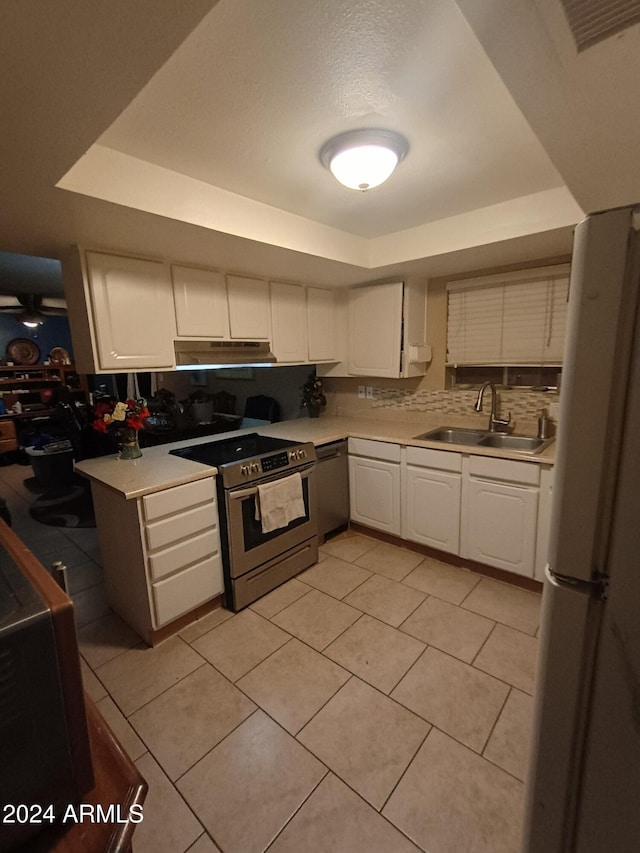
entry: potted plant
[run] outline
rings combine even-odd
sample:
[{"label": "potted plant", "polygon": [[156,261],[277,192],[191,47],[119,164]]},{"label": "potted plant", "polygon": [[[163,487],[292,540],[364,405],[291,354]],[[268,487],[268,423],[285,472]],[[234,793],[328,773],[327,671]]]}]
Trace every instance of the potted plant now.
[{"label": "potted plant", "polygon": [[326,405],[326,398],[323,392],[323,388],[322,379],[318,378],[312,371],[307,380],[301,388],[302,392],[301,405],[307,408],[309,417],[319,417],[320,412]]}]

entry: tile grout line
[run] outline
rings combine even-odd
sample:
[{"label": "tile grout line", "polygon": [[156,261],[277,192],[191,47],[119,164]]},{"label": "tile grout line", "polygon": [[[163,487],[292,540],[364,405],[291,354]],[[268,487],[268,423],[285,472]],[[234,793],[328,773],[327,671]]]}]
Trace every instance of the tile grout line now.
[{"label": "tile grout line", "polygon": [[381,815],[388,802],[415,760],[420,750],[421,750],[430,734],[435,730],[439,730],[431,723],[429,723],[429,728],[424,737],[412,756],[404,770],[392,788],[379,811]]},{"label": "tile grout line", "polygon": [[[428,723],[435,729],[442,731],[445,735],[480,757],[484,758],[482,753],[460,740],[454,735],[441,729],[430,720],[406,705],[398,699],[389,695],[388,697],[404,708]],[[502,684],[508,688],[505,700],[504,700],[493,724],[491,728],[491,734],[503,709],[508,697],[513,689],[520,689],[494,676],[489,673],[485,673],[481,670],[476,670]],[[403,677],[408,676],[412,668],[417,665],[421,657],[426,653],[429,648],[433,648],[434,650],[443,654],[464,665],[471,666],[471,665],[457,658],[449,653],[428,644],[426,648],[407,671]],[[482,749],[485,749],[489,738],[488,737]],[[522,691],[526,695],[530,696],[532,695]]]},{"label": "tile grout line", "polygon": [[[206,829],[203,823],[187,801],[182,795],[174,783],[167,774],[162,766],[152,751],[148,750],[146,754],[150,755],[152,759],[166,779],[169,784],[177,796],[194,818],[202,831],[190,846],[193,846],[203,834],[208,834]],[[189,848],[185,848],[181,853],[187,853]],[[136,763],[141,759],[137,759],[135,763]]]},{"label": "tile grout line", "polygon": [[326,768],[326,772],[305,798],[290,816],[264,849],[263,853],[266,853],[273,845],[282,834],[286,828],[296,816],[332,771],[328,768]]},{"label": "tile grout line", "polygon": [[[498,715],[481,753],[481,757],[519,782],[524,785],[525,781],[516,776],[510,771],[503,767],[495,761],[488,757],[484,754],[494,732],[501,715],[506,705],[514,690],[519,689],[512,686],[510,691],[509,691],[501,709]],[[528,759],[525,768],[525,772],[528,768]]]},{"label": "tile grout line", "polygon": [[513,688],[514,687],[510,687],[506,694],[505,698],[487,736],[480,752],[481,757],[484,757],[484,751],[485,751],[502,713],[512,692]]},{"label": "tile grout line", "polygon": [[[99,679],[127,721],[135,713],[145,707],[160,696],[164,694],[195,672],[199,670],[209,662],[193,648],[192,651],[200,657],[202,661],[198,666],[184,675],[167,687],[161,690],[157,695],[146,701],[141,705],[133,710],[127,715],[122,707],[102,680],[97,674],[97,671],[94,671],[94,675]],[[112,661],[107,661],[98,668],[105,666]],[[138,647],[133,647],[126,651],[131,651]]]},{"label": "tile grout line", "polygon": [[[482,650],[485,646],[494,632],[498,624],[495,620],[494,623],[487,636],[480,646],[470,662],[469,663],[470,666],[473,666],[481,671],[478,667],[475,667],[475,662]],[[470,610],[466,612],[471,612]]]}]

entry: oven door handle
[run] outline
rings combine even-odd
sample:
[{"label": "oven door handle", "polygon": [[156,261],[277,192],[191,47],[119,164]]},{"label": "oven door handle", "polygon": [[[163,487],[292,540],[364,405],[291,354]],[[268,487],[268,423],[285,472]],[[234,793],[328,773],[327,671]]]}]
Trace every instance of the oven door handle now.
[{"label": "oven door handle", "polygon": [[233,490],[228,493],[230,499],[243,499],[250,496],[257,494],[257,487],[253,487],[255,488],[250,488],[238,490]]},{"label": "oven door handle", "polygon": [[[253,487],[244,489],[231,489],[227,492],[229,499],[241,499],[255,495],[258,493],[257,485]],[[296,470],[296,472],[289,472],[292,473],[300,473],[303,478],[308,475],[311,470],[315,467],[315,463],[310,463]],[[271,482],[280,478],[275,474],[262,482]]]}]

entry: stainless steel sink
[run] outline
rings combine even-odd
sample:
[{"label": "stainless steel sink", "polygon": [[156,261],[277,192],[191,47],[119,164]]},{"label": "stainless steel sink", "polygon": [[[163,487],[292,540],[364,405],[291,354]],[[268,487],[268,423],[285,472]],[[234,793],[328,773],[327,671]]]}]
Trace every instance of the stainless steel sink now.
[{"label": "stainless steel sink", "polygon": [[436,441],[453,444],[469,445],[473,446],[478,444],[488,433],[483,430],[478,430],[469,428],[443,427],[417,436],[414,438],[423,440]]},{"label": "stainless steel sink", "polygon": [[554,438],[544,439],[536,437],[522,436],[499,433],[487,433],[477,444],[481,447],[488,447],[526,453],[535,454],[539,453],[551,444]]},{"label": "stainless steel sink", "polygon": [[480,430],[469,428],[447,427],[442,427],[422,434],[415,437],[416,439],[461,445],[500,449],[532,455],[536,455],[544,450],[553,442],[553,438],[546,439]]}]

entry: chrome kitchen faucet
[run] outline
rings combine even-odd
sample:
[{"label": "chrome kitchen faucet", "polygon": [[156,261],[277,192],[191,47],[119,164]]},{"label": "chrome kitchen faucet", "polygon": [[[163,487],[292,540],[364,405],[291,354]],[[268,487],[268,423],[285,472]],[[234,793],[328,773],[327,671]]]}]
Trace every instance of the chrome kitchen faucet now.
[{"label": "chrome kitchen faucet", "polygon": [[497,417],[497,393],[494,383],[490,381],[486,381],[481,387],[474,407],[477,412],[483,411],[483,397],[485,389],[489,387],[492,393],[491,406],[491,411],[489,421],[489,431],[494,432],[502,432],[506,433],[511,420],[511,414],[510,412],[506,420]]}]

